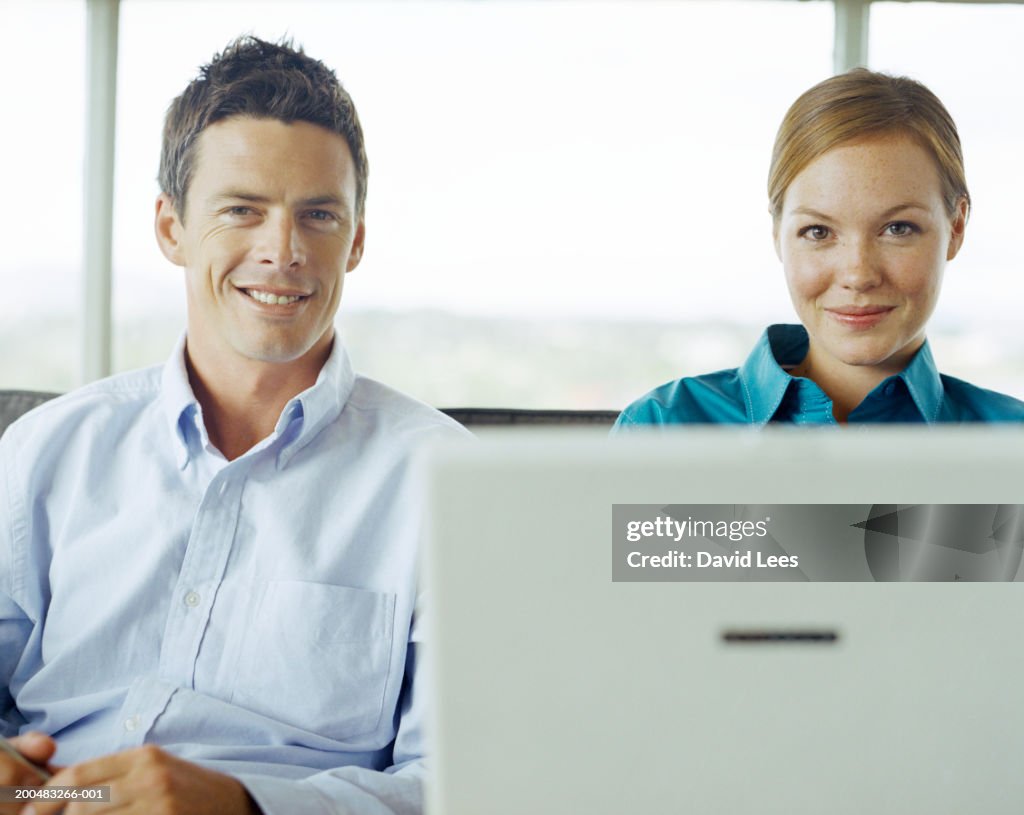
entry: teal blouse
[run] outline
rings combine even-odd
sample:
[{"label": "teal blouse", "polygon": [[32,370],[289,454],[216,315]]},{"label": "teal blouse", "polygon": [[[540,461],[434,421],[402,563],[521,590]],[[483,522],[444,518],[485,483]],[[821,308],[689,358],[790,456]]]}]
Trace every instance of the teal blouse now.
[{"label": "teal blouse", "polygon": [[[838,424],[832,413],[832,401],[817,384],[806,378],[792,376],[786,371],[802,362],[809,348],[807,331],[800,325],[770,325],[741,367],[678,380],[664,384],[629,405],[618,418],[614,431],[632,426],[692,423],[716,423],[762,425],[772,422],[800,424]],[[903,423],[1012,422],[1024,421],[1024,403],[1010,396],[986,390],[937,371],[927,340],[903,371],[884,380],[848,415],[849,423]]]}]

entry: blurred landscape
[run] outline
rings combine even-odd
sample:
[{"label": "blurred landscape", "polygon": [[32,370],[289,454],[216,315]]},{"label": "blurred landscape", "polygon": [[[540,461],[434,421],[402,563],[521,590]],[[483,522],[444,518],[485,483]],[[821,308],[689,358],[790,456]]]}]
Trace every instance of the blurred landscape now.
[{"label": "blurred landscape", "polygon": [[[748,324],[564,319],[535,320],[470,317],[438,311],[346,311],[341,310],[338,328],[357,370],[438,407],[475,406],[534,408],[619,409],[655,386],[680,376],[698,374],[741,365],[765,326]],[[55,315],[26,319],[5,319],[0,326],[0,388],[64,391],[74,387],[79,354],[78,328],[72,317]],[[983,331],[936,325],[929,334],[941,371],[1024,399],[1024,331],[996,323]],[[120,371],[164,362],[182,326],[178,317],[118,322],[115,328],[115,368]]]}]

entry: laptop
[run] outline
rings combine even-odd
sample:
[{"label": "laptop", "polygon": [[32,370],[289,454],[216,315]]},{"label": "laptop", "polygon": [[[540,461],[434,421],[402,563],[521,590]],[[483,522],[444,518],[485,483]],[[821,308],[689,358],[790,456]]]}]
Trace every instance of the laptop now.
[{"label": "laptop", "polygon": [[1019,585],[1024,487],[1024,431],[989,426],[948,430],[929,428],[830,431],[789,428],[756,433],[717,429],[637,434],[615,438],[568,432],[490,434],[481,441],[435,447],[423,462],[429,482],[427,576],[430,604],[428,656],[433,687],[428,814],[437,815],[684,813],[1016,814],[1024,810],[1024,587]]}]

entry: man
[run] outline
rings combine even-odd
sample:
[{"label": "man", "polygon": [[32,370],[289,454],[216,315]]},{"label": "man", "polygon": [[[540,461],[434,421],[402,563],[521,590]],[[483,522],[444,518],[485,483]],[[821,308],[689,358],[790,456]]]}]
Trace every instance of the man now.
[{"label": "man", "polygon": [[[48,404],[12,425],[0,441],[0,725],[25,757],[54,771],[51,786],[110,786],[109,804],[69,804],[65,811],[136,813],[411,813],[421,811],[422,697],[418,681],[419,612],[416,607],[418,516],[409,468],[409,451],[428,436],[465,432],[441,413],[353,373],[332,328],[345,277],[363,256],[367,165],[361,129],[352,101],[329,69],[297,50],[248,37],[237,40],[211,62],[170,107],[165,124],[155,234],[165,257],[185,270],[188,330],[166,365],[97,382]],[[0,753],[0,785],[39,784],[33,773]],[[36,815],[58,812],[68,801],[36,799]],[[21,804],[0,804],[0,813],[17,812]]]}]

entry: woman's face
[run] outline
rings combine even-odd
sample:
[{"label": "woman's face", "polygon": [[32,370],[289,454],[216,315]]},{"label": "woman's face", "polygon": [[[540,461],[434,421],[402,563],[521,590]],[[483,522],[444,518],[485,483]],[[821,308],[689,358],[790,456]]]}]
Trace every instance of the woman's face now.
[{"label": "woman's face", "polygon": [[785,193],[781,215],[775,229],[775,246],[783,265],[792,301],[810,337],[810,351],[804,366],[840,373],[848,366],[871,366],[884,376],[900,371],[924,341],[926,324],[937,302],[945,263],[956,255],[962,243],[968,205],[964,200],[951,220],[943,200],[938,169],[931,155],[913,139],[899,133],[838,145],[809,164],[793,181]]}]

